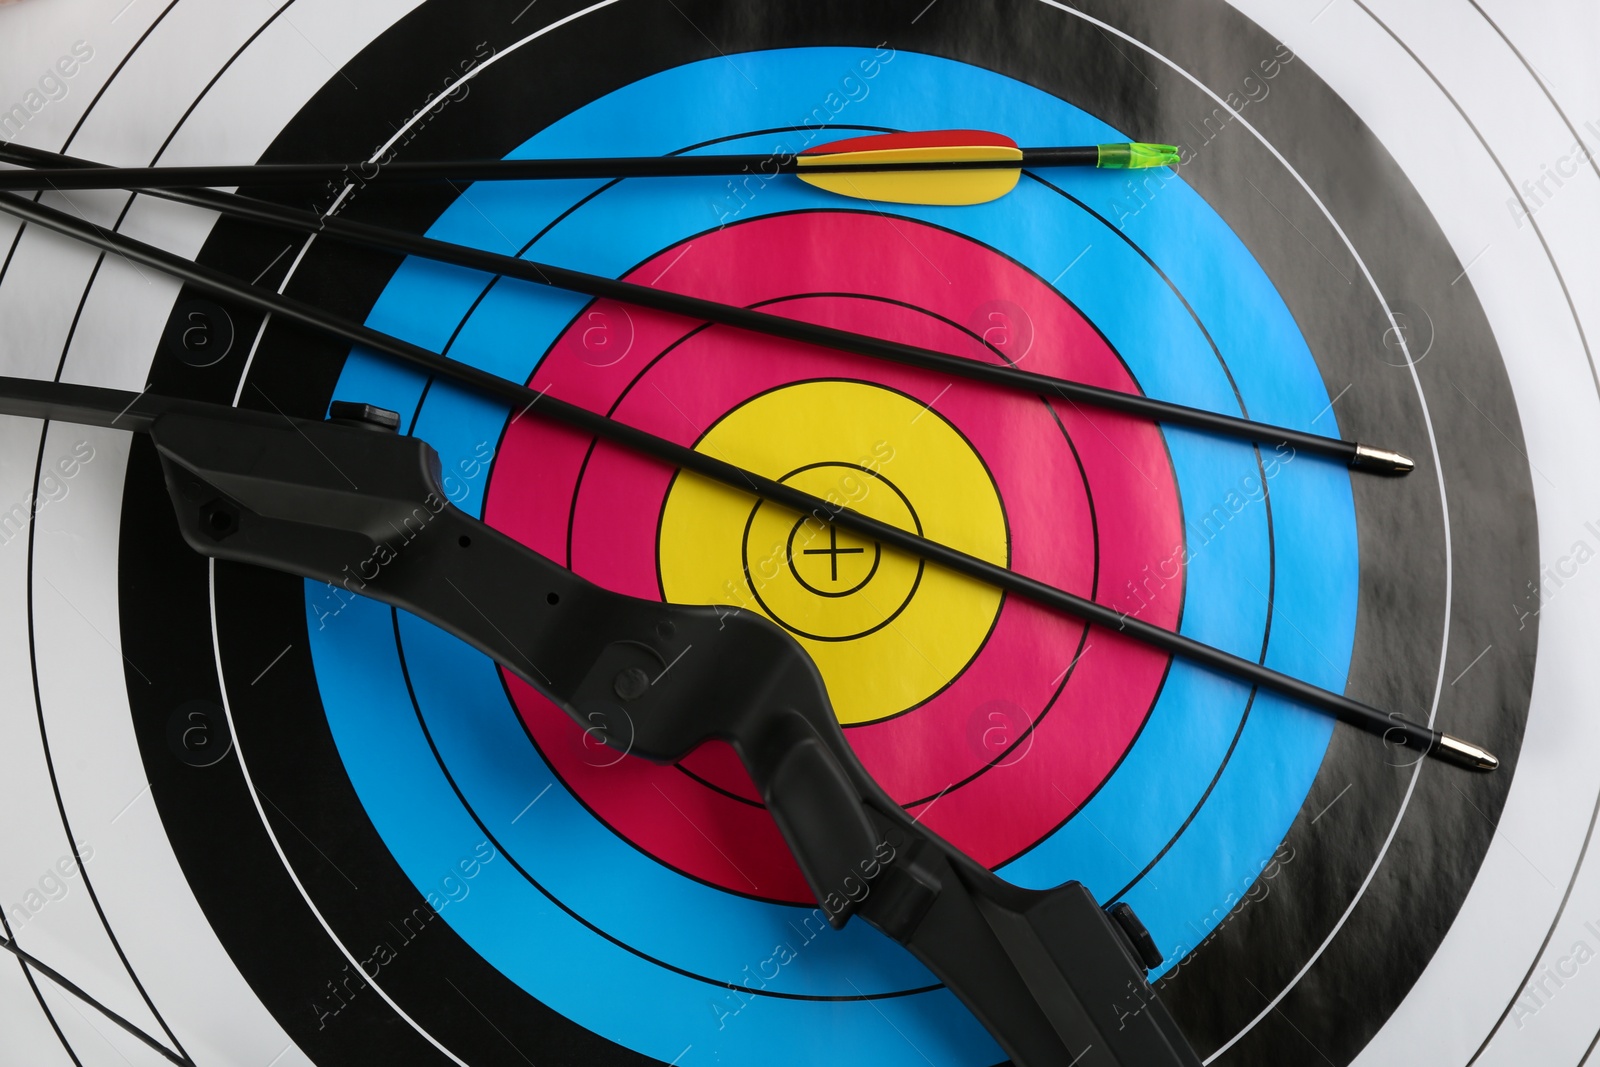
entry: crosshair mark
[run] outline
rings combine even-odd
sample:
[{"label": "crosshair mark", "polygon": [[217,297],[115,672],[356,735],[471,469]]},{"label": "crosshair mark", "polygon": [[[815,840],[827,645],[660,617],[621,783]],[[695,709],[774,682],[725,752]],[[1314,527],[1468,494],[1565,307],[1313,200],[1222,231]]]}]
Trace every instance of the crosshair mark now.
[{"label": "crosshair mark", "polygon": [[839,581],[838,566],[838,559],[839,555],[856,554],[864,554],[866,550],[860,547],[852,548],[842,548],[838,547],[837,527],[832,522],[828,525],[829,537],[829,548],[801,550],[803,555],[829,555],[830,573],[830,580],[836,583]]}]

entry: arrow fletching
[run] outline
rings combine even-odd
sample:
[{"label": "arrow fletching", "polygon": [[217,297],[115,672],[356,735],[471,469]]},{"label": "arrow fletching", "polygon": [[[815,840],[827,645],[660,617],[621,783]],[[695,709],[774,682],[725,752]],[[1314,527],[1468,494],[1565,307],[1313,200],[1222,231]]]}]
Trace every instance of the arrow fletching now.
[{"label": "arrow fletching", "polygon": [[[1013,140],[998,134],[974,130],[949,130],[875,135],[847,139],[809,149],[796,157],[796,174],[804,182],[837,195],[883,202],[940,205],[969,205],[989,202],[1008,194],[1018,183],[1023,152]],[[955,170],[916,170],[917,162],[979,161],[1017,161],[1018,168]],[[887,169],[881,172],[806,173],[808,168],[821,164],[868,164],[883,163]]]},{"label": "arrow fletching", "polygon": [[[982,130],[947,130],[869,135],[837,141],[807,150],[794,157],[793,170],[802,181],[839,196],[883,202],[951,206],[980,204],[1001,198],[1016,188],[1023,167],[1088,166],[1110,169],[1140,169],[1179,164],[1179,154],[1175,146],[1137,142],[1078,147],[1022,149],[1009,137]],[[865,168],[882,164],[882,172]]]}]

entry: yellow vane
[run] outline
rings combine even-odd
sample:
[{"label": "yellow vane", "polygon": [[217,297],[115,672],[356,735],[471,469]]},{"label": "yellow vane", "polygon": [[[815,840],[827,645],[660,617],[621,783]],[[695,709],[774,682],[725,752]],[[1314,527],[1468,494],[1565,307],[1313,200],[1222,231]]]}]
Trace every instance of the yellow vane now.
[{"label": "yellow vane", "polygon": [[[882,202],[940,205],[969,205],[989,202],[1008,194],[1020,180],[1023,151],[1007,138],[980,131],[957,130],[906,134],[875,135],[835,142],[796,156],[796,175],[808,184],[838,195]],[[1018,168],[919,170],[914,165],[919,162],[980,161],[1018,161]],[[838,171],[806,173],[817,166],[879,164],[886,166],[883,171]]]}]

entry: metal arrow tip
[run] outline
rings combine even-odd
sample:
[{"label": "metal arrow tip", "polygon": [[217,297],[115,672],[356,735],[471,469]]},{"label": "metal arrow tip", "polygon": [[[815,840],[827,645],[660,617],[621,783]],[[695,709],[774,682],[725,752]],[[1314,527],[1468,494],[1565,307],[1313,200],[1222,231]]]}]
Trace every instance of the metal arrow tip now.
[{"label": "metal arrow tip", "polygon": [[1483,748],[1450,735],[1440,733],[1436,754],[1445,761],[1466,769],[1487,772],[1497,769],[1499,765],[1498,758]]},{"label": "metal arrow tip", "polygon": [[1358,443],[1349,464],[1350,468],[1366,470],[1374,473],[1399,476],[1410,473],[1415,467],[1414,461],[1409,457],[1401,453],[1389,450],[1376,448]]}]

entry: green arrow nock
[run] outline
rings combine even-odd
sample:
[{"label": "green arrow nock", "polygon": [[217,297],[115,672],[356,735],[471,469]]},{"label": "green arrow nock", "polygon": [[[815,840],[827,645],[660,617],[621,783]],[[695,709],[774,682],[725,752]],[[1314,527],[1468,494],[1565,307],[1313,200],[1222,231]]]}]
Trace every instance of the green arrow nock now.
[{"label": "green arrow nock", "polygon": [[1130,143],[1102,144],[1098,146],[1098,167],[1113,169],[1141,169],[1162,166],[1176,166],[1180,162],[1178,149],[1171,145],[1135,142]]}]

